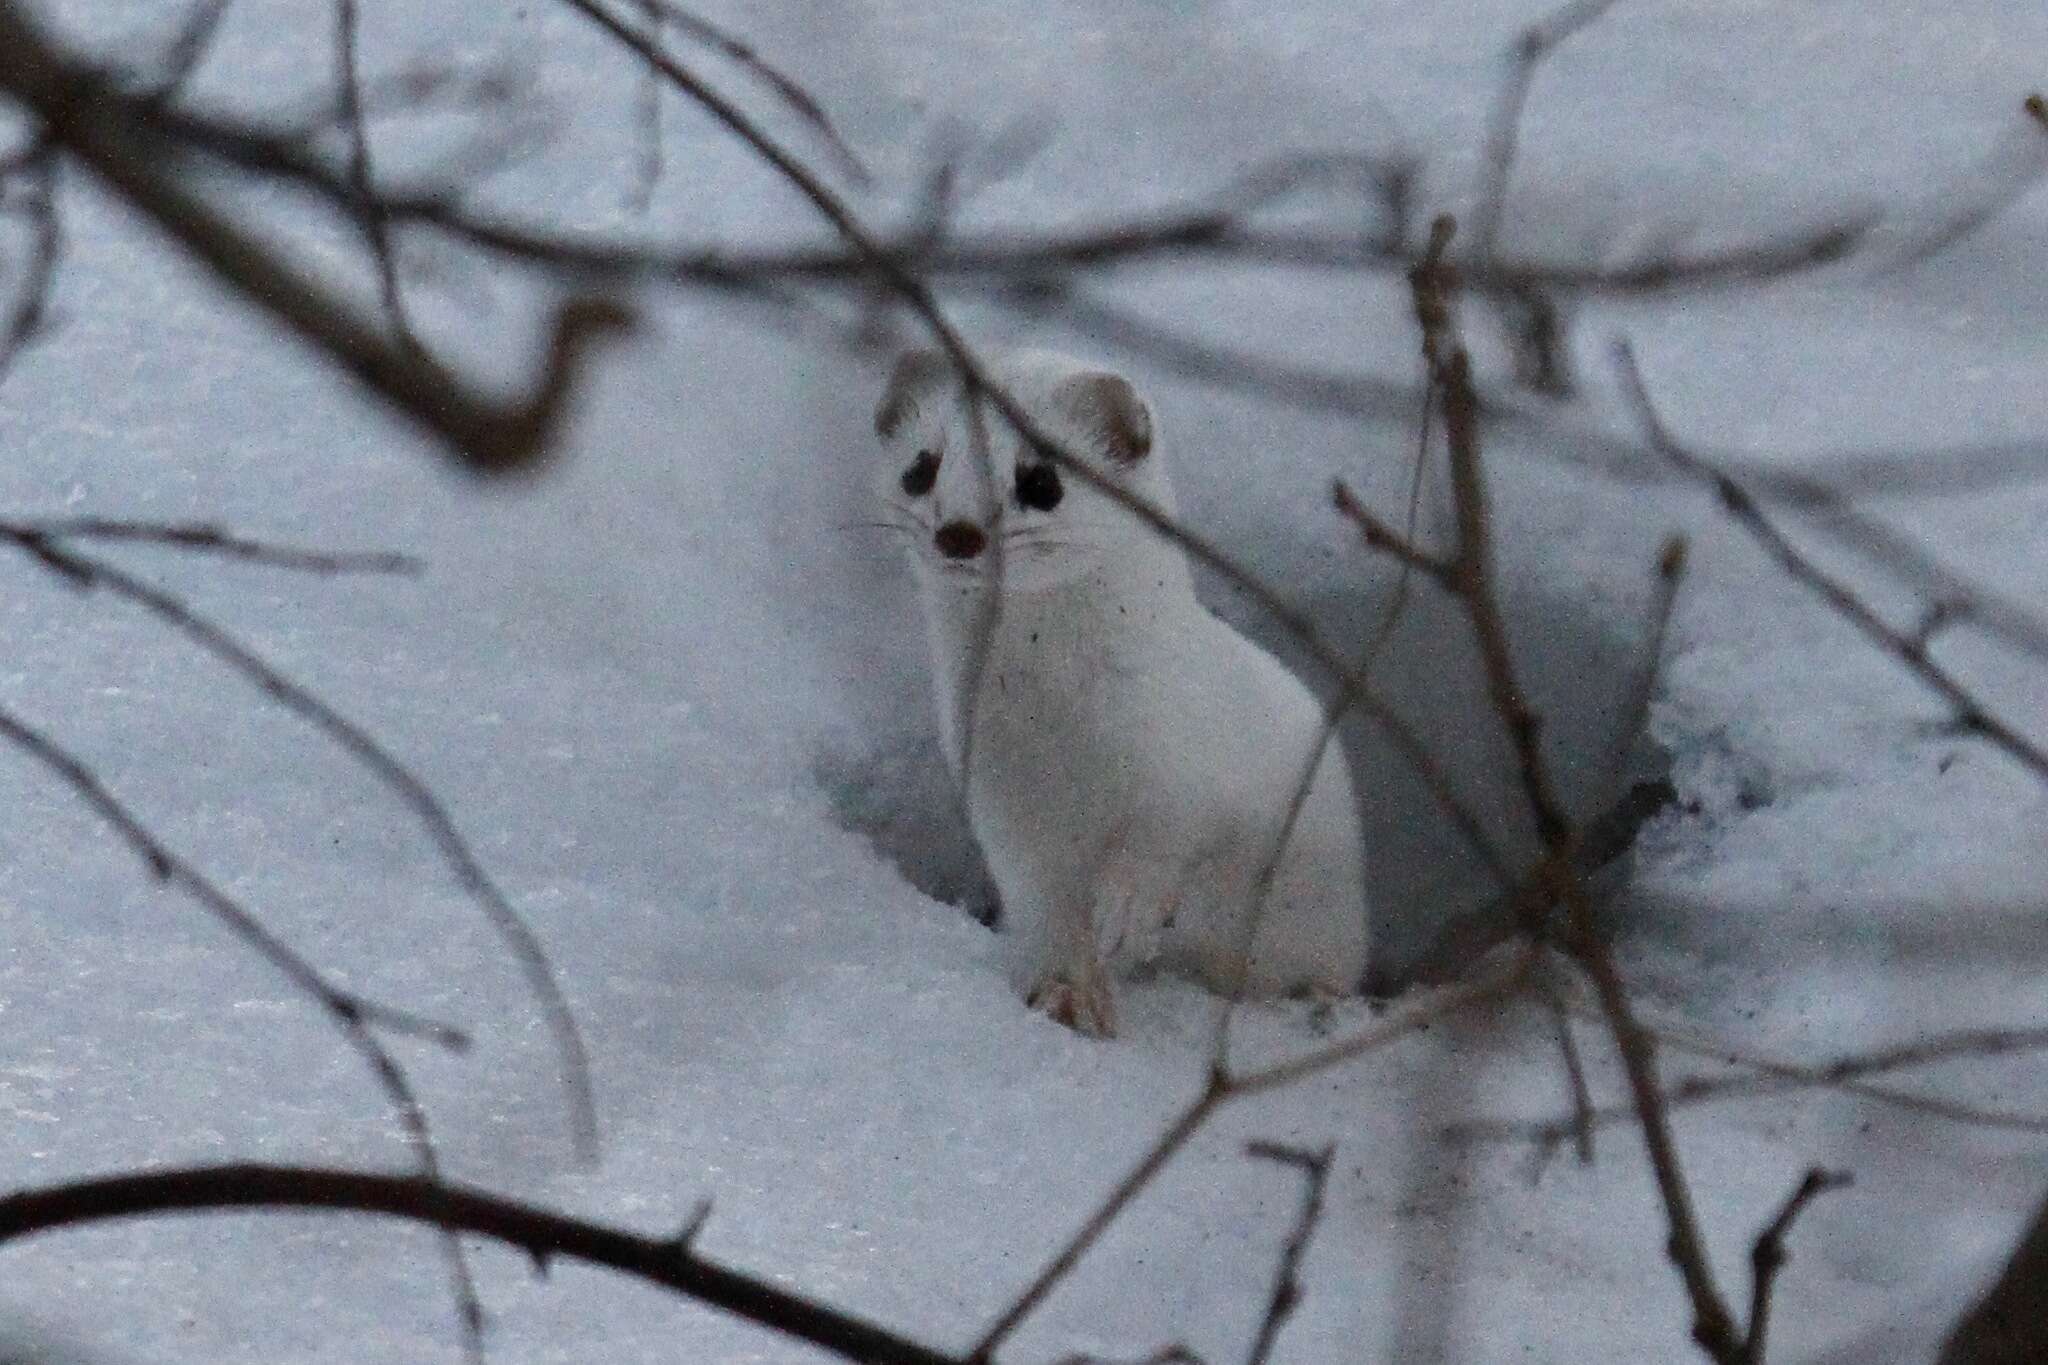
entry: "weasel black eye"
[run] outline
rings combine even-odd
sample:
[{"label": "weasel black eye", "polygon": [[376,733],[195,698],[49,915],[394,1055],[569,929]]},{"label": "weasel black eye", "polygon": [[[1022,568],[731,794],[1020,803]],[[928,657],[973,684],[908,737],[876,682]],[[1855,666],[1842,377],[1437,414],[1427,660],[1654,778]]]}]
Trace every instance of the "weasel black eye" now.
[{"label": "weasel black eye", "polygon": [[931,450],[920,451],[901,477],[900,484],[904,493],[911,497],[922,497],[931,491],[934,486],[941,458]]},{"label": "weasel black eye", "polygon": [[1057,470],[1049,463],[1041,462],[1019,468],[1016,475],[1015,495],[1019,504],[1026,508],[1039,511],[1051,511],[1063,498],[1063,486]]}]

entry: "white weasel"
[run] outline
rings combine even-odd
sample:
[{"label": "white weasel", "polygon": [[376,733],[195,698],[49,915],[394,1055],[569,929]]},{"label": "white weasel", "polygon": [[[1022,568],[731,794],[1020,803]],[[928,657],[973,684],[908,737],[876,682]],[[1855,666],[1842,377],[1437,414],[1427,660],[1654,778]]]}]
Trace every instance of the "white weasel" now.
[{"label": "white weasel", "polygon": [[[1107,970],[1155,960],[1225,993],[1354,992],[1364,974],[1367,904],[1363,855],[1349,768],[1337,744],[1328,745],[1256,920],[1247,913],[1322,725],[1322,710],[1296,676],[1197,602],[1184,552],[1105,494],[1038,458],[987,405],[975,412],[940,353],[915,351],[898,361],[874,417],[886,458],[880,474],[891,523],[907,533],[928,626],[944,748],[1020,948],[1030,1003],[1085,1034],[1113,1034],[1116,1008]],[[997,358],[991,374],[1059,444],[1114,483],[1170,515],[1175,504],[1148,406],[1126,379],[1052,352],[1019,352]]]}]

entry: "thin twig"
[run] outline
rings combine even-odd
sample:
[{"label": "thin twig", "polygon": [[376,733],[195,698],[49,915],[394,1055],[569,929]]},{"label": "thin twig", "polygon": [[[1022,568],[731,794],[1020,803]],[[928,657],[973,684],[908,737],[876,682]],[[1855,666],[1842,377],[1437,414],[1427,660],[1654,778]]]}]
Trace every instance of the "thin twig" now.
[{"label": "thin twig", "polygon": [[1139,1160],[999,1316],[968,1353],[970,1361],[985,1362],[1062,1281],[1111,1224],[1203,1126],[1218,1108],[1231,1101],[1284,1087],[1385,1046],[1454,1013],[1503,995],[1521,982],[1527,961],[1520,959],[1498,964],[1470,979],[1395,1006],[1387,1015],[1352,1036],[1300,1056],[1244,1072],[1213,1071],[1203,1089],[1161,1132]]},{"label": "thin twig", "polygon": [[81,588],[102,588],[145,609],[259,688],[264,695],[319,730],[382,783],[414,814],[463,888],[510,951],[548,1021],[563,1066],[573,1139],[580,1158],[594,1159],[597,1142],[595,1107],[587,1050],[543,946],[471,850],[447,810],[425,782],[365,730],[176,597],[112,565],[32,535],[22,535],[0,525],[0,537]]},{"label": "thin twig", "polygon": [[[2048,1115],[1993,1110],[1874,1083],[1865,1078],[1956,1059],[1996,1057],[2048,1049],[2048,1027],[1969,1029],[1923,1037],[1901,1044],[1818,1063],[1801,1063],[1771,1056],[1654,1019],[1642,1025],[1662,1047],[1739,1068],[1748,1075],[1688,1075],[1666,1089],[1662,1102],[1672,1108],[1810,1089],[1834,1089],[1887,1106],[1973,1126],[2048,1135]],[[1468,1120],[1447,1127],[1445,1137],[1456,1140],[1527,1140],[1546,1146],[1570,1136],[1577,1116],[1546,1120]],[[1633,1120],[1637,1113],[1631,1105],[1596,1107],[1590,1118],[1596,1128]]]},{"label": "thin twig", "polygon": [[767,62],[753,47],[691,10],[687,10],[673,0],[643,0],[650,13],[659,13],[671,27],[737,64],[769,88],[793,112],[821,138],[851,182],[864,185],[870,178],[867,168],[839,132],[822,105],[803,86]]},{"label": "thin twig", "polygon": [[1935,225],[1914,239],[1884,269],[1887,273],[1916,266],[1970,238],[2026,194],[2048,171],[2048,143],[2040,139],[2048,124],[2041,95],[2033,93],[2021,101],[2021,121],[2007,130],[1986,150],[1976,164],[1936,188],[1940,216]]},{"label": "thin twig", "polygon": [[[643,216],[651,206],[665,168],[662,87],[658,76],[651,68],[642,71],[635,95],[634,131],[638,142],[638,156],[634,177],[628,189],[625,202],[629,213]],[[654,0],[638,0],[650,42],[659,45],[663,40],[664,17],[661,6]]]},{"label": "thin twig", "polygon": [[1854,1180],[1849,1172],[1810,1168],[1776,1214],[1756,1238],[1751,1254],[1752,1286],[1750,1313],[1740,1358],[1742,1365],[1762,1365],[1765,1359],[1772,1291],[1777,1277],[1790,1255],[1783,1244],[1793,1222],[1813,1199],[1824,1192],[1848,1187]]},{"label": "thin twig", "polygon": [[232,0],[197,0],[186,15],[151,75],[149,98],[160,103],[167,103],[181,92],[193,74],[209,55]]},{"label": "thin twig", "polygon": [[1949,704],[1958,731],[1985,739],[2048,782],[2048,752],[1997,715],[1978,696],[1933,658],[1926,643],[1888,625],[1858,594],[1798,551],[1742,484],[1687,448],[1671,433],[1650,398],[1630,347],[1619,340],[1612,351],[1626,394],[1655,450],[1673,465],[1714,490],[1722,507],[1791,578],[1815,592],[1834,613],[1843,618]]},{"label": "thin twig", "polygon": [[[139,858],[154,880],[179,887],[266,961],[323,1012],[366,1065],[397,1116],[422,1177],[430,1184],[440,1179],[440,1163],[427,1113],[402,1066],[373,1030],[419,1038],[458,1053],[470,1047],[470,1036],[459,1028],[371,1001],[337,986],[196,867],[171,851],[80,759],[11,712],[0,710],[0,738],[51,772],[100,817]],[[480,1352],[482,1305],[465,1251],[451,1233],[441,1240],[460,1322],[472,1356]]]},{"label": "thin twig", "polygon": [[1553,49],[1604,16],[1617,0],[1577,0],[1520,33],[1512,50],[1508,72],[1490,115],[1470,236],[1473,258],[1482,265],[1492,259],[1504,210],[1508,184],[1517,150],[1523,112],[1537,69]]},{"label": "thin twig", "polygon": [[1595,1158],[1595,1106],[1571,1024],[1571,1018],[1553,982],[1543,978],[1541,996],[1552,1021],[1566,1076],[1571,1106],[1571,1131],[1578,1159],[1582,1165],[1593,1165]]},{"label": "thin twig", "polygon": [[361,103],[357,0],[336,0],[336,75],[338,115],[348,137],[347,173],[356,217],[375,265],[383,311],[394,340],[406,350],[417,350],[419,345],[408,315],[400,282],[390,221],[375,190],[368,130]]},{"label": "thin twig", "polygon": [[48,328],[50,315],[49,304],[64,243],[55,198],[57,167],[54,145],[40,137],[0,166],[0,212],[23,219],[29,224],[30,242],[16,290],[16,299],[0,329],[0,380],[4,380],[18,358]]},{"label": "thin twig", "polygon": [[1283,1327],[1304,1296],[1299,1271],[1321,1217],[1334,1147],[1328,1143],[1316,1152],[1265,1140],[1247,1143],[1247,1155],[1295,1168],[1303,1177],[1303,1204],[1293,1229],[1283,1247],[1266,1308],[1247,1359],[1247,1365],[1265,1365]]},{"label": "thin twig", "polygon": [[1062,1281],[1128,1205],[1188,1142],[1230,1094],[1219,1075],[1162,1130],[1135,1166],[1089,1214],[1077,1230],[1011,1302],[969,1350],[966,1358],[975,1365],[986,1365],[995,1351]]},{"label": "thin twig", "polygon": [[161,523],[102,517],[73,517],[0,522],[0,534],[9,539],[38,538],[51,542],[72,539],[145,543],[241,560],[267,567],[307,572],[322,576],[357,574],[417,575],[424,570],[423,560],[400,552],[338,552],[315,550],[247,538],[211,523]]}]

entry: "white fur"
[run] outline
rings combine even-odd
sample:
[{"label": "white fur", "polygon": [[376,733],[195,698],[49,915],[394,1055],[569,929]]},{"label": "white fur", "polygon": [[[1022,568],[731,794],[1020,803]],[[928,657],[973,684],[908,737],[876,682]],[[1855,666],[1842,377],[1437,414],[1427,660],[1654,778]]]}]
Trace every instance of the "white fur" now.
[{"label": "white fur", "polygon": [[[892,522],[907,534],[929,631],[944,750],[963,787],[970,822],[995,878],[1034,1004],[1085,1032],[1114,1032],[1114,1001],[1106,971],[1156,960],[1226,993],[1353,992],[1364,974],[1367,903],[1362,852],[1349,766],[1334,742],[1325,753],[1267,895],[1246,960],[1247,907],[1321,727],[1322,713],[1306,687],[1279,663],[1197,602],[1183,551],[1070,472],[1051,512],[1029,511],[1014,498],[1017,465],[1035,460],[992,409],[977,424],[952,379],[930,365],[890,394],[900,399],[884,437],[880,481]],[[1064,400],[1077,376],[1102,373],[1069,357],[1029,351],[999,358],[993,376],[1068,449],[1165,513],[1174,505],[1160,449],[1127,464],[1109,458],[1110,435]],[[947,560],[934,546],[937,527],[963,520],[989,534],[989,548],[968,561]],[[900,480],[922,450],[941,457],[932,489],[909,496]]]}]

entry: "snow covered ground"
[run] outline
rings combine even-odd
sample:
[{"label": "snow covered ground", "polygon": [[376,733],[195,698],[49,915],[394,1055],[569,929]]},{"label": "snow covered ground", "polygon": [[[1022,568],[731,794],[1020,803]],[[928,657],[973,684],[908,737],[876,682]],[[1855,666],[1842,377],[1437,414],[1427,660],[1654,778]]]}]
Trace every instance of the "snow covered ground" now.
[{"label": "snow covered ground", "polygon": [[[650,329],[585,394],[561,461],[536,482],[482,489],[175,258],[143,224],[73,177],[56,333],[0,385],[0,507],[221,523],[292,542],[420,553],[422,579],[325,581],[135,550],[121,559],[217,618],[417,765],[548,945],[588,1036],[605,1138],[597,1165],[574,1165],[541,1016],[417,826],[330,745],[134,610],[74,591],[18,557],[6,580],[0,702],[78,752],[162,834],[354,990],[473,1026],[480,1046],[458,1059],[405,1044],[455,1176],[650,1231],[713,1201],[702,1252],[951,1347],[969,1343],[1201,1083],[1208,1002],[1171,981],[1132,986],[1117,1042],[1082,1041],[1020,1007],[991,937],[958,907],[979,893],[934,764],[921,632],[894,544],[859,529],[876,369],[725,299],[655,296]],[[1517,636],[1564,755],[1597,754],[1625,686],[1657,544],[1677,528],[1694,546],[1652,729],[1680,798],[1641,839],[1627,959],[1651,1009],[1756,1048],[1816,1059],[1966,1024],[2041,1023],[2048,796],[1989,748],[1931,732],[1936,704],[1763,560],[1699,495],[1607,484],[1524,433],[1495,446]],[[1004,1358],[1188,1344],[1213,1361],[1243,1354],[1298,1197],[1293,1176],[1241,1154],[1246,1138],[1338,1143],[1338,1172],[1281,1359],[1476,1362],[1688,1359],[1687,1315],[1638,1140],[1612,1129],[1590,1169],[1511,1145],[1451,1149],[1435,1130],[1462,1117],[1558,1114],[1565,1100],[1546,1019],[1532,1013],[1452,1024],[1221,1117],[1115,1227]],[[1544,6],[1240,2],[803,4],[712,9],[808,85],[899,192],[952,127],[1038,145],[969,202],[967,222],[1090,220],[1209,188],[1260,155],[1298,148],[1417,152],[1431,202],[1462,203],[1506,42]],[[1872,203],[1938,217],[1947,184],[2015,128],[2048,51],[2048,10],[2012,2],[1757,5],[1633,0],[1559,52],[1535,87],[1504,242],[1531,251],[1616,253],[1676,231],[1725,242]],[[193,906],[157,888],[69,794],[13,756],[0,760],[0,1188],[153,1164],[244,1158],[401,1168],[409,1158],[370,1078],[305,1002]],[[1589,392],[1570,422],[1619,430],[1604,340],[1625,329],[1679,432],[1760,457],[2041,438],[2048,199],[2035,193],[1947,258],[1882,279],[1852,263],[1792,285],[1590,308],[1578,327]],[[1749,1238],[1809,1164],[1856,1171],[1798,1225],[1772,1340],[1781,1361],[1923,1360],[2048,1186],[2042,1143],[1823,1094],[1681,1110],[1676,1129],[1720,1271],[1739,1290]],[[0,1313],[111,1361],[423,1361],[459,1354],[434,1240],[368,1219],[229,1217],[104,1227],[0,1249]],[[1129,362],[1159,406],[1189,515],[1341,633],[1388,589],[1325,503],[1332,473],[1398,508],[1409,432],[1230,395]],[[534,1],[369,6],[365,62],[517,56],[561,118],[554,148],[492,179],[490,202],[592,228],[631,228],[633,80],[572,17]],[[493,1361],[796,1360],[797,1345],[601,1274],[477,1248]],[[1417,362],[1394,285],[1209,269],[1131,272],[1117,297],[1196,333],[1405,383]],[[815,233],[799,204],[694,114],[670,108],[668,169],[647,221],[681,239],[754,241]],[[2029,484],[1878,509],[1964,570],[2023,602],[2048,598],[2048,490]],[[1477,893],[1415,789],[1366,747],[1389,953]],[[1492,805],[1509,804],[1447,612],[1424,608],[1385,679]],[[260,104],[316,89],[328,71],[321,5],[255,0],[236,6],[199,89]],[[521,290],[433,255],[413,296],[430,336],[459,361],[510,380],[531,355]],[[2048,672],[1962,630],[1941,649],[2009,717],[2048,741]],[[2048,1068],[2010,1060],[1943,1072],[1929,1090],[2011,1110],[2048,1111]],[[75,4],[80,33],[163,33],[157,5]],[[1303,1046],[1319,1028],[1299,1009],[1261,1009],[1248,1022],[1266,1044]],[[401,120],[379,133],[390,173],[431,152],[437,131]],[[962,301],[978,338],[1066,339]],[[340,260],[354,239],[329,223],[301,240]],[[885,224],[909,195],[873,194]]]}]

